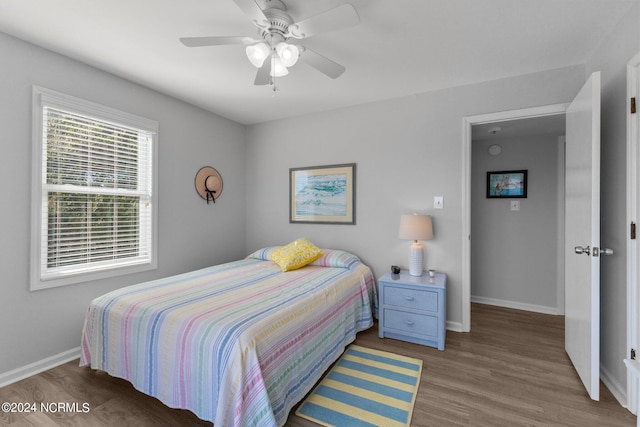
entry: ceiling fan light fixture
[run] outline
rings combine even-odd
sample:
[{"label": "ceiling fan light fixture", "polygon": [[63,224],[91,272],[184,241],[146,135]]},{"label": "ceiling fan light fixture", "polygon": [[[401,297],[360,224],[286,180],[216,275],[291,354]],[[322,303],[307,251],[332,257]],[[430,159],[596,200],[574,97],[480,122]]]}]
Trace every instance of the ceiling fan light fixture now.
[{"label": "ceiling fan light fixture", "polygon": [[273,57],[272,55],[272,65],[270,73],[272,77],[280,77],[285,76],[289,74],[289,72],[286,66],[285,66],[280,58],[274,55]]},{"label": "ceiling fan light fixture", "polygon": [[290,67],[296,64],[299,57],[299,50],[297,46],[292,44],[289,44],[285,42],[280,42],[276,47],[276,51],[280,60],[285,67]]},{"label": "ceiling fan light fixture", "polygon": [[[301,56],[308,65],[334,80],[345,72],[345,67],[318,53],[299,44],[299,40],[325,32],[340,30],[354,26],[360,22],[357,11],[351,4],[343,4],[298,21],[291,16],[282,0],[233,0],[248,17],[255,27],[258,38],[246,36],[218,36],[180,37],[180,42],[187,47],[217,46],[226,45],[242,45],[250,62],[258,69],[253,85],[261,86],[269,84],[275,87],[275,77],[288,75],[288,67],[294,66]],[[293,45],[287,42],[293,40]]]},{"label": "ceiling fan light fixture", "polygon": [[246,51],[247,56],[249,60],[254,66],[258,68],[262,67],[263,63],[270,53],[270,48],[265,42],[261,42],[254,45],[247,46]]}]

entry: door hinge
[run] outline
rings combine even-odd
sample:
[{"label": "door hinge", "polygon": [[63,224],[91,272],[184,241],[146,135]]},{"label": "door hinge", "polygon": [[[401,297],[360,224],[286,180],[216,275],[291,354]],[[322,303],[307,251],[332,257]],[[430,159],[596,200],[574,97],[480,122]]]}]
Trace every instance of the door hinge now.
[{"label": "door hinge", "polygon": [[630,108],[631,114],[635,114],[636,112],[636,99],[637,98],[634,97],[630,98]]},{"label": "door hinge", "polygon": [[630,227],[630,238],[631,240],[635,240],[636,238],[636,224],[633,222],[631,222]]},{"label": "door hinge", "polygon": [[635,349],[631,349],[630,352],[630,359],[635,360],[636,358],[636,351]]}]

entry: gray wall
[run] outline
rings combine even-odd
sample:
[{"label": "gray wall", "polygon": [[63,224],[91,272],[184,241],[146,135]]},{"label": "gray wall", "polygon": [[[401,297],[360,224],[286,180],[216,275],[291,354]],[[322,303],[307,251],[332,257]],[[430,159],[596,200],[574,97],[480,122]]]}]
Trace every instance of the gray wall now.
[{"label": "gray wall", "polygon": [[[410,242],[397,239],[400,214],[416,211],[433,215],[434,239],[426,243],[426,267],[442,270],[448,274],[447,293],[447,316],[450,327],[461,329],[462,315],[461,277],[462,273],[462,121],[465,116],[566,102],[571,100],[585,80],[585,67],[578,66],[439,91],[317,114],[251,126],[247,131],[247,251],[268,245],[285,243],[303,235],[320,246],[342,248],[353,251],[372,267],[376,276],[381,276],[393,263],[406,267]],[[357,162],[357,221],[356,226],[288,224],[288,168],[348,162]],[[444,196],[444,210],[433,210],[433,196]]]},{"label": "gray wall", "polygon": [[[560,211],[558,195],[565,175],[559,175],[559,144],[557,135],[538,135],[498,141],[488,140],[473,141],[472,150],[471,251],[471,299],[482,302],[556,314],[558,310],[558,280],[560,253],[558,243],[559,233],[558,226]],[[510,199],[486,199],[486,172],[492,171],[528,169],[528,197],[523,199],[512,199],[520,202],[520,211],[510,211]],[[488,147],[495,143],[501,144],[502,152],[497,157],[488,154]]]},{"label": "gray wall", "polygon": [[[245,206],[244,127],[189,105],[0,33],[0,55],[3,59],[0,75],[0,142],[3,154],[0,158],[0,180],[3,184],[3,198],[0,221],[3,226],[0,243],[0,374],[78,347],[85,312],[91,299],[110,290],[138,282],[207,266],[235,259],[245,255]],[[29,292],[29,266],[31,167],[31,91],[34,84],[155,120],[159,122],[159,268],[155,271],[33,292]],[[207,164],[218,168],[224,180],[224,192],[215,206],[208,206],[195,192],[193,181],[198,168]]]},{"label": "gray wall", "polygon": [[601,268],[601,369],[604,379],[622,388],[619,393],[626,392],[626,369],[621,361],[628,356],[626,349],[626,267],[626,240],[628,236],[628,227],[626,221],[626,122],[628,103],[626,92],[626,64],[640,49],[640,3],[635,3],[635,9],[625,16],[608,39],[603,42],[593,55],[587,66],[587,72],[601,71],[602,94],[601,161],[601,246],[614,249],[614,256],[602,257]]}]

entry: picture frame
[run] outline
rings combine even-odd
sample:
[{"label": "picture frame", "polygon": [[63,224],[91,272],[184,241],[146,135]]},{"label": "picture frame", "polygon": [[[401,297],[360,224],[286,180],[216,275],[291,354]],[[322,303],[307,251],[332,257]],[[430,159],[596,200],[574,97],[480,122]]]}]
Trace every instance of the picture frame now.
[{"label": "picture frame", "polygon": [[512,170],[508,171],[495,171],[487,172],[486,193],[486,198],[527,198],[528,174],[528,170]]},{"label": "picture frame", "polygon": [[290,203],[289,223],[345,224],[355,225],[355,203],[356,163],[294,168],[289,169]]}]

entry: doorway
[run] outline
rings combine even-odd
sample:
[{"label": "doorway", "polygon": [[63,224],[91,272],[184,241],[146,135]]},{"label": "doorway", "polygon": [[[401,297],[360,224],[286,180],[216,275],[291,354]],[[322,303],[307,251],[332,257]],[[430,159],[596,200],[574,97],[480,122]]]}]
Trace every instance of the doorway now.
[{"label": "doorway", "polygon": [[612,249],[600,248],[600,144],[601,122],[601,72],[592,72],[570,104],[539,107],[534,109],[497,113],[463,119],[463,289],[463,322],[466,330],[470,330],[470,294],[466,294],[470,289],[470,256],[471,226],[470,219],[472,126],[476,124],[555,114],[566,113],[565,188],[565,227],[563,231],[567,244],[563,268],[565,275],[565,348],[592,400],[599,400],[600,318],[600,255],[613,255]]},{"label": "doorway", "polygon": [[[467,332],[471,330],[471,232],[472,180],[472,153],[473,127],[491,123],[497,125],[502,122],[559,115],[564,115],[569,104],[556,104],[552,105],[465,117],[463,121],[463,198],[462,215],[463,219],[462,248],[462,322],[460,326],[460,331]],[[563,306],[565,301],[560,305],[560,300],[558,306]]]},{"label": "doorway", "polygon": [[[565,114],[555,114],[472,125],[471,198],[471,301],[491,305],[555,315],[564,314],[564,232]],[[517,194],[489,194],[489,175],[495,180],[499,177],[527,177],[520,184],[518,190],[526,193],[521,197]]]}]

